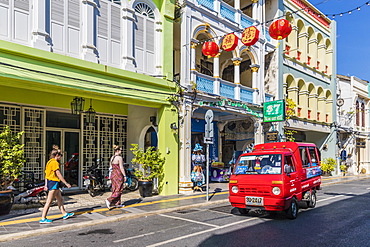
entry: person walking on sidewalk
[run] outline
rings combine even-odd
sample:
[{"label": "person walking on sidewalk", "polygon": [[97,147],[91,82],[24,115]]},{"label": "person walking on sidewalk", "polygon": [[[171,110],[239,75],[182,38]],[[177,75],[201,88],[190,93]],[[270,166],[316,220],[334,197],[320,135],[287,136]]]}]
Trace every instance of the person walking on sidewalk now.
[{"label": "person walking on sidewalk", "polygon": [[124,184],[126,180],[126,176],[125,171],[123,165],[123,158],[120,156],[122,151],[121,147],[120,147],[116,145],[113,146],[115,154],[111,157],[110,162],[110,169],[111,171],[109,177],[112,183],[112,195],[105,200],[108,209],[111,209],[113,207],[123,207],[125,206],[121,204],[121,196],[124,188]]},{"label": "person walking on sidewalk", "polygon": [[58,146],[54,145],[53,149],[50,153],[50,159],[46,165],[45,174],[45,186],[44,190],[49,191],[47,199],[42,212],[42,217],[39,223],[43,224],[48,223],[52,223],[52,220],[45,218],[49,210],[52,199],[56,198],[59,208],[63,215],[63,219],[67,219],[70,217],[74,216],[74,213],[68,213],[65,209],[63,203],[63,198],[59,189],[60,181],[61,181],[69,188],[72,186],[65,180],[60,171],[59,160],[61,159],[62,155],[61,151]]}]

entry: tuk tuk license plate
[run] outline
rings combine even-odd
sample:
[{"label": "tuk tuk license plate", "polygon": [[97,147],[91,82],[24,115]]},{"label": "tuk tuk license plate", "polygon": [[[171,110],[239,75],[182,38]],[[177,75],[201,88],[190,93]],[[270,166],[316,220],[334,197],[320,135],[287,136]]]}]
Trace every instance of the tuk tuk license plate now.
[{"label": "tuk tuk license plate", "polygon": [[262,197],[254,197],[246,196],[246,205],[255,206],[264,206],[264,198]]}]

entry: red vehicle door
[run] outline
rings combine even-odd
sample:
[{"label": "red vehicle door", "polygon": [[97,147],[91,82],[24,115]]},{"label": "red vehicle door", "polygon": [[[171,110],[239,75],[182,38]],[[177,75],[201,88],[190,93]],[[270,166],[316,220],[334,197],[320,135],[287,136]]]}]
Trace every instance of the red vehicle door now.
[{"label": "red vehicle door", "polygon": [[297,170],[297,166],[295,160],[293,156],[289,154],[290,155],[284,155],[284,194],[286,198],[289,198],[294,194],[300,191],[301,185],[299,177],[299,173]]}]

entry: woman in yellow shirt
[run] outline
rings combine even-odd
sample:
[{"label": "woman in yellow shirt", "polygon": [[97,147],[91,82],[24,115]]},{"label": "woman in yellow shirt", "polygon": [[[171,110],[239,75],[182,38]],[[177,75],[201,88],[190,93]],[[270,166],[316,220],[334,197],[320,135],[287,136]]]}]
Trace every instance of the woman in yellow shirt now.
[{"label": "woman in yellow shirt", "polygon": [[50,159],[46,165],[45,174],[45,186],[44,190],[49,191],[47,199],[45,205],[43,209],[41,221],[38,221],[42,224],[48,223],[52,223],[52,220],[46,218],[51,203],[54,198],[56,198],[59,208],[63,215],[63,220],[73,216],[75,213],[66,213],[63,203],[63,199],[61,193],[59,189],[60,181],[61,181],[69,188],[72,186],[65,180],[60,171],[59,162],[57,162],[61,159],[62,155],[61,151],[58,146],[54,145],[52,150],[50,154]]}]

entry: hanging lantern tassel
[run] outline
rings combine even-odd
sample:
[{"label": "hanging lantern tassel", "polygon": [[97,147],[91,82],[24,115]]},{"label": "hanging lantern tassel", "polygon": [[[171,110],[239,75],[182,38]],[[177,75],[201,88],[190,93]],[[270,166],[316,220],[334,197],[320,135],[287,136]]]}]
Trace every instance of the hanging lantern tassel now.
[{"label": "hanging lantern tassel", "polygon": [[284,39],[285,38],[291,33],[292,29],[292,27],[289,21],[285,19],[280,19],[275,21],[270,25],[269,29],[269,33],[271,37],[272,38],[278,40]]},{"label": "hanging lantern tassel", "polygon": [[219,47],[216,43],[212,41],[207,41],[209,42],[205,42],[202,47],[202,51],[203,55],[210,57],[215,57],[219,52]]},{"label": "hanging lantern tassel", "polygon": [[277,49],[279,47],[281,42],[279,41],[276,46],[275,49]]}]

